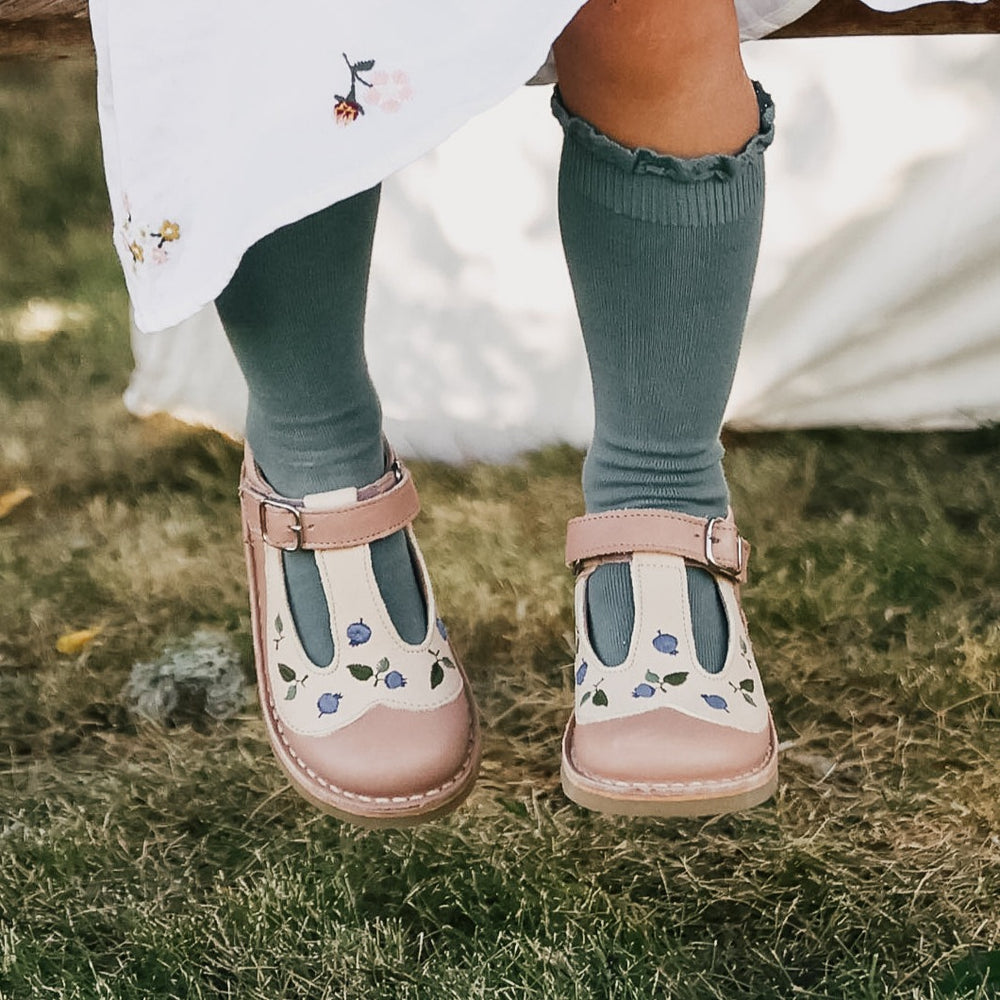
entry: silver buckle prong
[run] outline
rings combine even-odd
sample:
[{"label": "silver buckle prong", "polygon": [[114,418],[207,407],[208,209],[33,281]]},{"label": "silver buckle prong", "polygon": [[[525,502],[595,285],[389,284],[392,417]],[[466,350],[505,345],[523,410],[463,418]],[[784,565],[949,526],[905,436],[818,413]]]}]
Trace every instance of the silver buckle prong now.
[{"label": "silver buckle prong", "polygon": [[[301,508],[293,504],[273,498],[260,497],[259,520],[261,533],[264,543],[287,552],[295,551],[301,548],[303,528],[301,518]],[[293,545],[289,546],[278,545],[267,536],[266,509],[267,505],[293,514],[295,521],[291,528],[295,540]]]},{"label": "silver buckle prong", "polygon": [[716,516],[708,519],[705,532],[705,554],[706,562],[712,567],[727,575],[733,576],[738,578],[741,574],[743,569],[744,551],[743,539],[737,531],[737,563],[735,571],[715,560],[713,531],[717,522],[723,522],[724,518]]}]

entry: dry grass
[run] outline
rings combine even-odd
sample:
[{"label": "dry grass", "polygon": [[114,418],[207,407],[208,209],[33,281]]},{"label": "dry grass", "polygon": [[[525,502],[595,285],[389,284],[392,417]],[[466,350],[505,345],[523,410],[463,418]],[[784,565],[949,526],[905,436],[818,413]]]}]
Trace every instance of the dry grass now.
[{"label": "dry grass", "polygon": [[[1000,990],[1000,705],[996,670],[1000,653],[1000,434],[893,436],[851,432],[762,436],[731,441],[728,467],[742,524],[756,547],[747,607],[784,748],[777,800],[746,815],[703,821],[629,821],[592,816],[568,804],[557,787],[558,734],[570,704],[571,583],[560,562],[565,518],[579,510],[579,453],[554,447],[509,467],[416,465],[426,511],[417,525],[452,632],[469,666],[489,731],[483,780],[458,816],[406,833],[361,833],[316,814],[289,789],[271,758],[256,707],[226,722],[163,728],[130,717],[122,693],[132,665],[205,624],[226,630],[241,643],[249,675],[248,623],[234,492],[239,450],[217,436],[128,418],[118,400],[128,371],[124,293],[108,247],[86,66],[0,67],[0,494],[22,485],[34,494],[0,520],[0,998],[418,998],[927,998],[996,996]],[[26,336],[19,322],[32,298],[60,303],[66,316],[54,333]],[[60,635],[96,625],[102,632],[76,655],[56,652]]]}]

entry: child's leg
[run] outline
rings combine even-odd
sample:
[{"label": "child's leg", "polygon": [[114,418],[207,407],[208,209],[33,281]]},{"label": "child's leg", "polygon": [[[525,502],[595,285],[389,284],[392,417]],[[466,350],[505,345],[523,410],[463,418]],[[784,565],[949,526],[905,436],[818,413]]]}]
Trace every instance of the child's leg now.
[{"label": "child's leg", "polygon": [[[290,497],[374,482],[385,472],[380,406],[368,373],[364,352],[363,333],[369,268],[380,190],[377,186],[270,234],[248,250],[230,283],[217,300],[218,312],[250,388],[246,435],[263,473],[276,491]],[[372,560],[383,599],[403,640],[418,643],[425,633],[425,609],[402,532],[371,544]],[[327,609],[314,558],[308,551],[283,553],[292,614],[305,649],[313,661],[324,666],[334,656]]]},{"label": "child's leg", "polygon": [[[597,426],[583,476],[588,512],[632,507],[665,508],[703,516],[725,516],[728,504],[718,435],[738,355],[759,245],[763,191],[762,153],[770,132],[746,144],[761,128],[759,102],[742,66],[733,0],[590,0],[555,45],[566,140],[560,174],[560,222],[593,378]],[[598,655],[610,666],[624,661],[632,631],[633,599],[627,565],[611,563],[594,571],[588,592],[591,637]],[[721,670],[727,646],[725,618],[712,577],[700,568],[687,570],[693,629],[699,660],[707,670]],[[715,153],[741,154],[718,171],[691,159]],[[639,146],[668,157],[634,154]]]}]

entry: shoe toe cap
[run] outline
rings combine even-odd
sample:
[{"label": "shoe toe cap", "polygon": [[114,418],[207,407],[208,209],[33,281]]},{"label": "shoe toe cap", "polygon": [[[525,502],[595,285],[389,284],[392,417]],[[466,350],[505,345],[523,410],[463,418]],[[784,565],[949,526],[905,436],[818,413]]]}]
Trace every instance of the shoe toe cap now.
[{"label": "shoe toe cap", "polygon": [[305,736],[287,730],[281,735],[299,768],[339,792],[367,799],[447,796],[447,789],[469,770],[476,743],[472,708],[463,694],[453,701],[430,711],[401,710],[377,705],[351,724],[327,736]]},{"label": "shoe toe cap", "polygon": [[571,748],[572,763],[581,773],[600,779],[626,783],[665,784],[730,781],[764,767],[773,753],[770,725],[759,732],[748,732],[698,719],[669,708],[660,708],[633,717],[595,722],[574,726]]}]

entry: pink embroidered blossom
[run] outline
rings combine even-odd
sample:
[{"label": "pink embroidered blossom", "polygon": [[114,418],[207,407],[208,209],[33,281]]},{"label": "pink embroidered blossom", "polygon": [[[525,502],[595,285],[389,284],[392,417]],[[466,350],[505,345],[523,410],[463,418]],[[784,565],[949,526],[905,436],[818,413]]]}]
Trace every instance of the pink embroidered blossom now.
[{"label": "pink embroidered blossom", "polygon": [[168,252],[163,248],[159,246],[153,248],[151,255],[153,262],[157,264],[164,264],[168,259]]},{"label": "pink embroidered blossom", "polygon": [[388,113],[396,113],[404,103],[412,98],[413,92],[408,75],[403,70],[396,70],[391,72],[383,71],[377,72],[371,76],[371,87],[368,93],[368,100],[373,105]]}]

